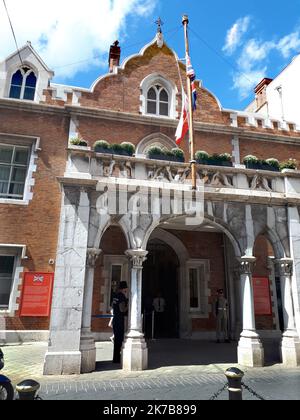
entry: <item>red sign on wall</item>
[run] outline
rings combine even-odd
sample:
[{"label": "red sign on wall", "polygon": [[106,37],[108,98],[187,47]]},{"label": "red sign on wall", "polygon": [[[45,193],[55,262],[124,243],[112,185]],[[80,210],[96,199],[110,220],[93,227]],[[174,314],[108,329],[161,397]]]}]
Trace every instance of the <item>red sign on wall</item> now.
[{"label": "red sign on wall", "polygon": [[29,273],[25,273],[21,299],[20,312],[20,317],[50,317],[52,297],[54,278],[54,273]]},{"label": "red sign on wall", "polygon": [[255,313],[257,315],[272,315],[272,306],[271,301],[270,288],[269,279],[264,277],[254,277],[253,280],[254,303]]}]

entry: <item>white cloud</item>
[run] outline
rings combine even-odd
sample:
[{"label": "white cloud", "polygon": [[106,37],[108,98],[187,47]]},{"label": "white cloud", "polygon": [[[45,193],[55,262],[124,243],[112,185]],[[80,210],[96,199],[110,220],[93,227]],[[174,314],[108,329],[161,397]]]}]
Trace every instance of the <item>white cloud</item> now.
[{"label": "white cloud", "polygon": [[237,56],[236,62],[238,71],[233,74],[233,88],[238,90],[240,98],[244,99],[252,93],[253,89],[264,77],[268,77],[268,63],[269,55],[273,50],[280,54],[285,58],[289,58],[294,53],[300,51],[300,31],[296,29],[296,31],[285,36],[277,42],[271,41],[263,41],[253,38],[247,41],[246,42]]},{"label": "white cloud", "polygon": [[250,22],[250,18],[251,17],[247,16],[237,20],[233,26],[228,30],[226,38],[226,42],[223,48],[223,52],[224,51],[230,55],[233,54],[236,49],[241,43],[242,38],[243,36],[247,31],[249,27]]},{"label": "white cloud", "polygon": [[246,99],[249,95],[253,88],[265,77],[266,77],[267,67],[262,67],[264,68],[251,70],[235,73],[233,77],[233,89],[238,89],[240,99]]},{"label": "white cloud", "polygon": [[282,38],[279,42],[277,46],[278,50],[280,51],[284,58],[288,58],[291,54],[292,53],[296,51],[299,53],[300,51],[300,31],[296,31]]},{"label": "white cloud", "polygon": [[[107,57],[103,63],[100,58],[94,59],[95,56],[99,57],[108,51],[110,44],[117,39],[126,29],[126,20],[129,16],[133,19],[150,14],[155,8],[157,0],[89,0],[85,2],[78,0],[67,1],[53,0],[49,3],[39,0],[8,0],[7,4],[16,34],[19,46],[23,46],[28,39],[49,67],[55,70],[56,76],[63,78],[73,77],[78,71],[87,70],[92,65],[107,65]],[[3,6],[1,1],[0,8],[0,60],[3,59],[15,50],[15,46],[12,35]],[[78,63],[71,66],[64,66],[70,63]],[[89,57],[89,61],[84,61]]]}]

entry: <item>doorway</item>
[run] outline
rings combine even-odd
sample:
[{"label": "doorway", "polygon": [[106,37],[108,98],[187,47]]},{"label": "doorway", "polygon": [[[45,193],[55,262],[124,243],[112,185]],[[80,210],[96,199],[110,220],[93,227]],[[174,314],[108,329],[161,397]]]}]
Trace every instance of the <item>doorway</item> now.
[{"label": "doorway", "polygon": [[[143,268],[143,280],[142,301],[143,321],[144,333],[146,338],[179,338],[179,305],[178,282],[178,275],[179,261],[177,256],[173,249],[162,241],[156,239],[150,241],[147,248],[149,253]],[[159,301],[154,302],[154,298],[159,298]]]}]

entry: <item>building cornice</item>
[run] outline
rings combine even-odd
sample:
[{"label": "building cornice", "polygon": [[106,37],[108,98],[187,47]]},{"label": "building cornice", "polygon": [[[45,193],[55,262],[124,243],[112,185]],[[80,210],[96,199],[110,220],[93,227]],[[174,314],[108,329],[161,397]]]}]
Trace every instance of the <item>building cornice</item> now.
[{"label": "building cornice", "polygon": [[[67,105],[65,108],[73,115],[77,117],[82,117],[102,119],[110,120],[129,123],[147,125],[170,128],[177,128],[178,120],[174,119],[141,115],[115,111],[92,108],[82,107]],[[228,126],[220,124],[200,122],[194,121],[194,128],[196,132],[212,133],[233,136],[238,136],[247,139],[262,141],[274,141],[287,144],[300,144],[300,136],[287,136],[271,133],[263,133],[260,131],[249,130],[246,128]]]},{"label": "building cornice", "polygon": [[[18,111],[31,112],[43,114],[60,114],[63,116],[72,116],[90,118],[101,119],[119,122],[161,127],[176,129],[179,120],[175,119],[148,116],[102,109],[83,107],[69,105],[61,106],[7,99],[0,99],[0,109],[4,109]],[[200,133],[202,132],[206,133],[233,136],[239,136],[240,138],[258,141],[264,141],[282,143],[287,144],[300,145],[300,136],[288,136],[272,133],[263,133],[260,131],[249,130],[244,127],[235,127],[212,123],[200,122],[195,121],[194,124],[195,131]]]},{"label": "building cornice", "polygon": [[44,114],[60,114],[63,116],[68,116],[68,113],[64,107],[59,106],[55,105],[43,104],[30,101],[25,101],[13,99],[5,99],[1,98],[0,101],[0,109],[10,110],[17,111],[30,112]]}]

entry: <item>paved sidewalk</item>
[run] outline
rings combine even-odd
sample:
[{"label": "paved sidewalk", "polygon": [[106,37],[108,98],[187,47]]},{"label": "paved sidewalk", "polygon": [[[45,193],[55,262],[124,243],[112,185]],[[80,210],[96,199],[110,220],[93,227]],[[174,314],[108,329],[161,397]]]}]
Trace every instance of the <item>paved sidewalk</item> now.
[{"label": "paved sidewalk", "polygon": [[[207,400],[227,382],[224,373],[228,368],[233,366],[240,367],[245,373],[244,382],[266,399],[273,399],[300,400],[300,369],[289,370],[285,369],[279,364],[257,369],[249,369],[238,366],[236,362],[236,343],[219,345],[207,342],[178,340],[149,341],[149,370],[142,372],[124,372],[117,366],[111,363],[112,347],[111,342],[97,343],[97,371],[86,375],[62,377],[49,376],[45,378],[42,374],[44,355],[47,348],[47,343],[38,343],[19,346],[4,347],[5,359],[6,364],[3,373],[10,377],[15,384],[26,378],[35,379],[41,383],[41,396],[46,399],[57,399],[134,400]],[[245,390],[243,399],[256,399],[249,392]],[[228,394],[225,390],[218,399],[228,399]]]}]

